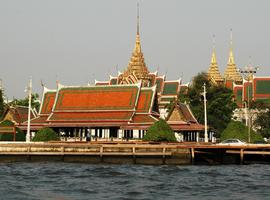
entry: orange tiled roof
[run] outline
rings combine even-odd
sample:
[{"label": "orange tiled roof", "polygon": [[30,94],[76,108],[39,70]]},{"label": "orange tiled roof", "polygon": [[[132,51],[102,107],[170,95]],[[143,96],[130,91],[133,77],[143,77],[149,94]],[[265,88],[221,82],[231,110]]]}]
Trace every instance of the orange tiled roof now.
[{"label": "orange tiled roof", "polygon": [[133,113],[131,110],[130,112],[126,111],[120,111],[118,112],[71,112],[53,113],[48,119],[48,121],[53,122],[61,121],[62,123],[63,121],[70,122],[82,122],[82,121],[86,122],[105,121],[129,121],[131,118],[133,114]]},{"label": "orange tiled roof", "polygon": [[137,105],[136,111],[138,112],[136,113],[150,113],[151,109],[152,98],[153,98],[154,93],[152,89],[150,88],[145,88],[141,90]]},{"label": "orange tiled roof", "polygon": [[[49,116],[39,116],[31,120],[31,125],[35,124],[39,124],[48,123],[46,121],[48,117]],[[24,124],[26,124],[25,122]]]},{"label": "orange tiled roof", "polygon": [[59,89],[56,100],[55,105],[54,111],[89,111],[112,110],[133,110],[135,106],[136,101],[139,91],[138,85],[129,85],[127,86],[111,86],[73,87],[66,87]]},{"label": "orange tiled roof", "polygon": [[157,121],[157,119],[156,118],[149,115],[143,114],[135,114],[132,119],[132,123],[131,121],[132,124],[143,123],[143,124],[146,123],[151,124]]},{"label": "orange tiled roof", "polygon": [[51,113],[52,109],[52,108],[54,104],[56,93],[56,91],[51,91],[44,93],[42,104],[40,110],[40,115],[42,115],[47,114],[47,115]]}]

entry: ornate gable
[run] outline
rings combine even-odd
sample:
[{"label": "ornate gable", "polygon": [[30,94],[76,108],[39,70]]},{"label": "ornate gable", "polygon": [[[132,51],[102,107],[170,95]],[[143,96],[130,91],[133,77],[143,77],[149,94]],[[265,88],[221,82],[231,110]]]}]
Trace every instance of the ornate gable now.
[{"label": "ornate gable", "polygon": [[55,98],[56,94],[56,90],[49,90],[46,88],[44,88],[43,96],[41,105],[39,113],[39,115],[49,115],[51,113],[53,105],[54,105]]}]

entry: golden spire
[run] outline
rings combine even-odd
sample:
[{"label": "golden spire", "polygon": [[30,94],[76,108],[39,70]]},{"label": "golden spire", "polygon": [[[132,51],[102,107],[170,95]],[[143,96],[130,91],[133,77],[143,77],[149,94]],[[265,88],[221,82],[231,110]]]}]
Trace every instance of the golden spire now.
[{"label": "golden spire", "polygon": [[229,55],[228,64],[233,65],[235,65],[234,61],[233,50],[233,46],[232,33],[232,29],[230,29],[230,48]]},{"label": "golden spire", "polygon": [[135,47],[133,52],[140,53],[141,51],[140,37],[139,30],[139,3],[137,3],[137,25],[136,40]]},{"label": "golden spire", "polygon": [[234,60],[233,49],[232,30],[232,29],[229,31],[231,31],[230,36],[230,44],[229,57],[227,67],[224,74],[224,78],[227,80],[231,80],[237,82],[242,82],[242,78],[240,74],[237,70]]},{"label": "golden spire", "polygon": [[210,67],[209,65],[208,75],[211,81],[215,84],[223,82],[223,79],[219,71],[216,57],[215,44],[215,35],[213,35],[213,49],[212,53],[211,62]]},{"label": "golden spire", "polygon": [[213,48],[211,60],[211,64],[216,64],[217,62],[216,56],[215,43],[215,35],[213,35]]},{"label": "golden spire", "polygon": [[119,77],[121,81],[122,80],[127,80],[131,75],[134,76],[135,74],[137,81],[142,80],[144,86],[148,85],[148,84],[150,80],[149,72],[145,63],[143,54],[141,50],[141,46],[139,28],[139,5],[137,2],[137,22],[136,39],[135,46],[131,57],[126,71],[123,73],[122,77]]}]

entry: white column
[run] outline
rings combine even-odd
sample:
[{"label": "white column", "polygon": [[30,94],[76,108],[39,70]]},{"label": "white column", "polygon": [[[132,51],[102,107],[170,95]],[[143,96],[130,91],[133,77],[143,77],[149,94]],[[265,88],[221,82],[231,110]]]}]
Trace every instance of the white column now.
[{"label": "white column", "polygon": [[104,137],[107,139],[109,139],[109,129],[104,129]]},{"label": "white column", "polygon": [[139,138],[139,130],[133,130],[133,138],[137,138],[135,139]]},{"label": "white column", "polygon": [[120,129],[118,131],[118,138],[121,139],[123,138],[123,131],[124,130]]}]

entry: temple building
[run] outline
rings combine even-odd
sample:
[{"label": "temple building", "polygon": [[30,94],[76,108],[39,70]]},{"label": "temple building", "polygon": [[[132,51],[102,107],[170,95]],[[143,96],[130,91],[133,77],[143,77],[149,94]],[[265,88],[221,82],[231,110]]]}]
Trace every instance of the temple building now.
[{"label": "temple building", "polygon": [[[258,101],[270,104],[270,77],[257,77],[252,73],[248,74],[246,77],[242,77],[242,76],[236,66],[234,59],[233,51],[232,32],[231,33],[230,46],[228,62],[227,66],[224,73],[224,77],[220,74],[219,69],[217,63],[215,47],[214,46],[211,59],[211,63],[208,72],[208,77],[212,84],[217,85],[223,85],[228,88],[232,90],[234,94],[234,99],[239,108],[247,106],[248,102],[254,101]],[[250,65],[247,70],[249,72]]]},{"label": "temple building", "polygon": [[[31,120],[31,131],[36,131],[44,127],[50,127],[65,137],[79,137],[81,141],[88,135],[96,138],[105,139],[116,138],[121,139],[126,138],[139,139],[143,138],[147,129],[162,117],[167,120],[174,131],[179,141],[199,141],[200,136],[200,132],[204,131],[204,126],[199,124],[186,104],[175,104],[168,116],[166,105],[177,100],[180,92],[186,92],[188,85],[182,84],[181,79],[171,81],[167,81],[165,75],[159,76],[157,72],[150,73],[145,62],[141,46],[139,27],[139,14],[137,17],[137,28],[135,46],[128,64],[126,70],[119,72],[118,76],[110,76],[108,81],[95,81],[95,85],[75,86],[65,86],[58,83],[56,90],[51,90],[44,87],[42,101],[39,113],[37,117]],[[27,121],[19,127],[26,131]]]},{"label": "temple building", "polygon": [[217,61],[216,54],[215,45],[213,45],[213,50],[212,54],[211,61],[208,72],[209,81],[210,80],[212,84],[217,85],[222,85],[224,83],[224,79],[223,79],[219,70]]}]

